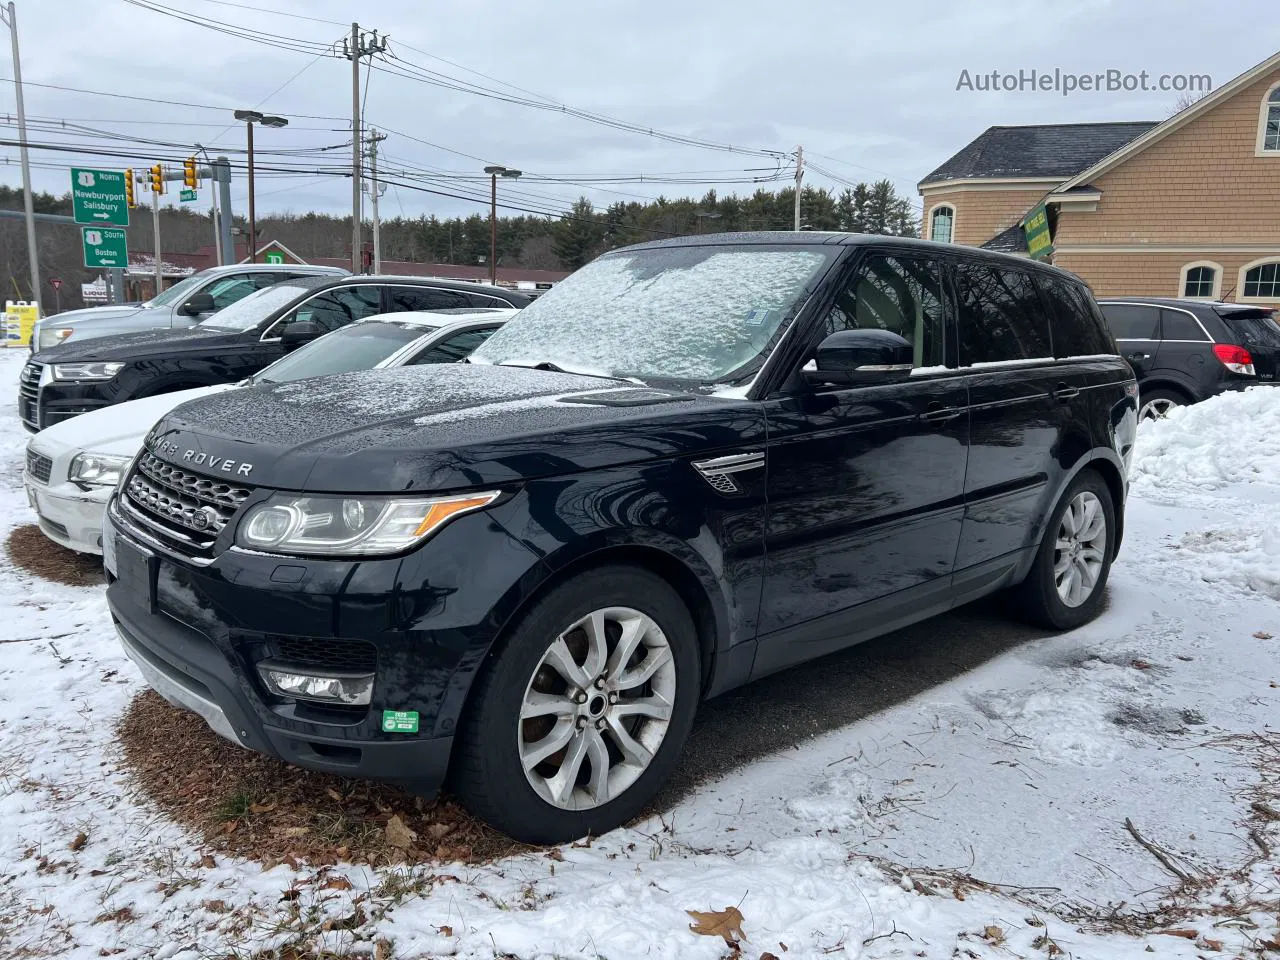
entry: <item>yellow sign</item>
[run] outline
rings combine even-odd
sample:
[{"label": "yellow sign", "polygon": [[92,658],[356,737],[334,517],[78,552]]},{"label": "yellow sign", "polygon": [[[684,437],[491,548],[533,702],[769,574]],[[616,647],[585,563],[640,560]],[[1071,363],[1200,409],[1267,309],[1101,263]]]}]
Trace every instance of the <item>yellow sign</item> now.
[{"label": "yellow sign", "polygon": [[3,347],[27,347],[31,342],[35,325],[39,317],[39,303],[22,301],[6,301],[3,323]]}]

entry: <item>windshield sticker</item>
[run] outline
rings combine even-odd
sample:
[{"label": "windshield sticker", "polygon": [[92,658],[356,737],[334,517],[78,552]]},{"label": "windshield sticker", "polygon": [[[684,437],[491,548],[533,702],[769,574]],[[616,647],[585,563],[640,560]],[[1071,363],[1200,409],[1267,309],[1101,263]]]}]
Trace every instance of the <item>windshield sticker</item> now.
[{"label": "windshield sticker", "polygon": [[757,308],[750,311],[744,319],[745,324],[751,326],[761,326],[768,318],[771,311],[768,309]]}]

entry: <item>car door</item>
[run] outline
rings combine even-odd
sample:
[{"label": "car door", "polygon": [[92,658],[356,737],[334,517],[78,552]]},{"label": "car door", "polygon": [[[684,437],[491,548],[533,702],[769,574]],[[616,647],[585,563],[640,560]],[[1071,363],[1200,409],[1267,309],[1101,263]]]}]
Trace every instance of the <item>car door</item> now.
[{"label": "car door", "polygon": [[1151,305],[1100,301],[1099,305],[1116,341],[1121,354],[1132,366],[1139,381],[1145,379],[1155,367],[1160,346],[1159,334],[1160,312],[1158,307]]},{"label": "car door", "polygon": [[1029,270],[975,259],[957,261],[954,268],[960,365],[967,372],[970,418],[969,458],[964,487],[964,524],[956,560],[956,592],[961,597],[981,592],[1018,562],[1022,548],[1037,540],[1048,502],[1055,493],[1056,463],[1065,446],[1076,444],[1072,400],[1080,395],[1083,384],[1067,382],[1068,373],[1054,358],[1050,318]]},{"label": "car door", "polygon": [[[1182,384],[1197,398],[1201,397],[1217,378],[1220,367],[1212,352],[1213,341],[1199,320],[1191,311],[1178,308],[1163,307],[1159,310],[1158,351],[1150,365],[1151,371]],[[1213,364],[1208,368],[1211,376],[1206,378],[1206,362]]]},{"label": "car door", "polygon": [[[907,338],[915,349],[913,375],[901,381],[870,386],[816,388],[766,401],[768,518],[766,528],[767,575],[763,593],[756,675],[853,643],[859,630],[894,619],[890,609],[927,609],[924,594],[945,595],[961,530],[968,435],[967,395],[963,376],[954,367],[954,348],[940,264],[930,257],[871,251],[841,280],[833,304],[812,334],[808,357],[824,337],[840,330],[871,327],[890,330]],[[866,605],[881,602],[883,615],[869,616]]]}]

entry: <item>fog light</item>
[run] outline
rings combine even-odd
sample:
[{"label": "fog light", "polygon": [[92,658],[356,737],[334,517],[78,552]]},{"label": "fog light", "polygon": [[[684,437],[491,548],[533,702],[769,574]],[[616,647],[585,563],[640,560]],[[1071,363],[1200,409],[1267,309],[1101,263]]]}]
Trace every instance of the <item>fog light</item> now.
[{"label": "fog light", "polygon": [[329,672],[319,673],[299,673],[297,669],[267,662],[258,665],[259,673],[272,692],[285,697],[344,705],[369,705],[374,678],[372,673]]}]

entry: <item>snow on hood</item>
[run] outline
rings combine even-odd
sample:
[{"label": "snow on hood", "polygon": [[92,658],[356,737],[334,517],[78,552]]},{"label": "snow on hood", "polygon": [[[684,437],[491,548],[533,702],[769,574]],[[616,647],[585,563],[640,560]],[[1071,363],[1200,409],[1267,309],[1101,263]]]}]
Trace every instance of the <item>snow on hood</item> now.
[{"label": "snow on hood", "polygon": [[155,329],[129,333],[114,334],[83,340],[71,339],[61,344],[38,351],[38,359],[43,362],[72,362],[102,360],[133,360],[154,353],[166,353],[185,348],[196,350],[220,343],[237,341],[242,334],[238,331],[196,325],[191,327]]},{"label": "snow on hood", "polygon": [[31,439],[30,445],[32,449],[51,455],[66,449],[131,457],[139,449],[146,434],[161,417],[183,402],[219,393],[232,388],[233,383],[188,389],[130,401],[90,412],[48,427]]},{"label": "snow on hood", "polygon": [[132,306],[110,306],[86,308],[64,312],[42,318],[41,323],[50,326],[62,326],[72,323],[83,323],[88,321],[99,320],[119,319],[129,317],[148,309],[138,305]]}]

